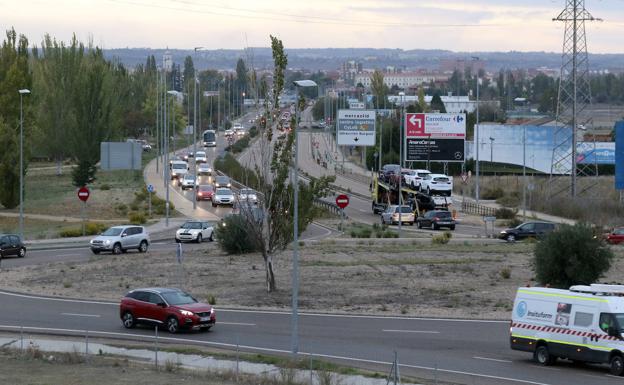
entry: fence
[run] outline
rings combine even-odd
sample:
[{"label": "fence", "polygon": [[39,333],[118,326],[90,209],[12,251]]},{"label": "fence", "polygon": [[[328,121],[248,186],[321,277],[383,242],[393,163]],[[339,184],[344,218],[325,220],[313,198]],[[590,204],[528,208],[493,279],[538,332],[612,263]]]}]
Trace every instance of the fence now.
[{"label": "fence", "polygon": [[[342,211],[336,204],[329,202],[323,200],[318,198],[315,198],[313,202],[314,205],[321,208],[328,210],[331,213],[340,216]],[[345,213],[345,218],[347,217]]]},{"label": "fence", "polygon": [[465,213],[476,215],[485,216],[496,216],[497,209],[493,207],[478,204],[473,202],[469,202],[463,201],[461,207],[461,211]]}]

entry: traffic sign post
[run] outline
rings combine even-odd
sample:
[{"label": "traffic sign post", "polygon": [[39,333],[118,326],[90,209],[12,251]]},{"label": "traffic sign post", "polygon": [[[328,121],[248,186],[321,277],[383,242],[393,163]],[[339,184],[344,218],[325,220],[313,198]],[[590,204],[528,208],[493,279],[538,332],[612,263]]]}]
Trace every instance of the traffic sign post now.
[{"label": "traffic sign post", "polygon": [[152,194],[154,191],[154,187],[152,184],[148,184],[146,190],[147,188],[148,196],[148,209],[149,217],[153,216],[152,215]]},{"label": "traffic sign post", "polygon": [[90,195],[90,191],[89,190],[86,186],[82,186],[78,191],[77,194],[78,198],[83,202],[83,205],[81,209],[82,213],[82,236],[85,236],[86,232],[85,226],[86,216],[86,203]]},{"label": "traffic sign post", "polygon": [[344,231],[343,227],[344,215],[344,209],[348,206],[349,202],[349,198],[347,195],[341,194],[336,197],[336,204],[341,210],[341,225],[340,227],[341,231]]}]

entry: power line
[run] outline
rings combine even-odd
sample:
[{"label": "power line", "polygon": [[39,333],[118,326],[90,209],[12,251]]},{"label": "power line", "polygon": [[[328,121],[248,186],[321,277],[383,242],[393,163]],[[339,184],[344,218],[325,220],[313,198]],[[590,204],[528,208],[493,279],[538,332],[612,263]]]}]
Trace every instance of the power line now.
[{"label": "power line", "polygon": [[[350,20],[322,17],[298,15],[254,10],[248,10],[240,8],[217,6],[211,6],[211,9],[215,8],[219,8],[231,11],[253,13],[256,15],[250,15],[231,13],[220,11],[209,10],[168,5],[161,5],[129,0],[108,0],[109,2],[132,5],[149,8],[154,8],[163,9],[195,14],[208,14],[220,16],[226,16],[250,19],[277,21],[308,24],[343,25],[374,27],[399,27],[422,28],[488,28],[506,26],[510,24],[464,24],[460,23],[456,24],[430,23],[401,23],[379,22],[372,22],[361,20]],[[270,16],[258,16],[257,13],[263,13]],[[295,18],[290,19],[285,17]]]}]

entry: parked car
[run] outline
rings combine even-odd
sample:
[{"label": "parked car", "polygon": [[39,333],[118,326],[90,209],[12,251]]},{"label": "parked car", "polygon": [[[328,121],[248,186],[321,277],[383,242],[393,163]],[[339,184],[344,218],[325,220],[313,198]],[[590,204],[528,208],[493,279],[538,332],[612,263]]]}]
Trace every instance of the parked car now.
[{"label": "parked car", "polygon": [[178,181],[178,185],[182,190],[191,189],[195,187],[196,180],[195,176],[187,173],[181,179],[180,177]]},{"label": "parked car", "polygon": [[120,317],[124,326],[129,329],[134,327],[138,324],[145,324],[163,326],[171,333],[176,333],[182,329],[191,330],[208,330],[216,324],[216,314],[211,305],[199,302],[191,295],[181,290],[173,288],[144,288],[130,291],[121,300],[119,310]]},{"label": "parked car", "polygon": [[218,188],[223,187],[231,188],[231,182],[229,177],[225,176],[216,176],[215,179],[214,183],[214,187],[218,189]]},{"label": "parked car", "polygon": [[413,225],[415,218],[414,213],[410,206],[405,205],[401,206],[395,205],[390,205],[385,211],[381,213],[381,224],[398,224],[400,220],[400,222],[406,224]]},{"label": "parked car", "polygon": [[198,184],[196,197],[197,201],[204,200],[212,200],[212,198],[214,194],[214,187],[211,185],[199,185]]},{"label": "parked car", "polygon": [[103,251],[110,251],[114,254],[119,254],[130,249],[137,249],[138,251],[143,253],[147,251],[150,243],[149,235],[143,226],[115,226],[108,229],[95,238],[90,241],[91,250],[94,254],[98,254]]},{"label": "parked car", "polygon": [[197,151],[195,155],[195,159],[196,163],[203,163],[207,162],[207,156],[205,151]]},{"label": "parked car", "polygon": [[451,178],[444,174],[430,174],[423,176],[420,182],[420,190],[425,192],[429,195],[436,194],[451,196],[453,187],[453,183]]},{"label": "parked car", "polygon": [[238,195],[238,200],[241,202],[248,202],[254,204],[256,204],[258,201],[257,193],[252,189],[248,188],[243,188],[239,190]]},{"label": "parked car", "polygon": [[21,239],[19,235],[13,234],[0,234],[0,259],[5,257],[14,256],[22,258],[26,256],[26,248]]},{"label": "parked car", "polygon": [[234,205],[235,197],[231,189],[227,188],[217,188],[212,198],[212,207],[216,207],[220,205]]},{"label": "parked car", "polygon": [[183,177],[188,173],[188,164],[184,161],[173,161],[171,164],[171,179],[177,179]]},{"label": "parked car", "polygon": [[419,191],[420,189],[422,179],[427,175],[431,174],[430,170],[420,169],[416,169],[414,170],[410,170],[402,175],[404,179],[404,184],[414,189]]},{"label": "parked car", "polygon": [[430,227],[435,230],[444,227],[448,228],[451,230],[455,230],[456,223],[452,216],[450,212],[446,210],[432,210],[426,212],[423,216],[419,216],[416,221],[417,221],[417,227],[420,228],[426,227]]},{"label": "parked car", "polygon": [[214,228],[212,224],[206,221],[187,221],[177,230],[175,235],[175,239],[177,243],[188,241],[188,242],[192,241],[200,243],[205,239],[212,242],[214,239],[213,234]]},{"label": "parked car", "polygon": [[610,233],[606,234],[605,239],[608,243],[613,244],[618,244],[624,242],[624,228],[620,227],[622,228],[617,228],[613,229]]},{"label": "parked car", "polygon": [[212,175],[212,167],[207,163],[200,163],[197,168],[197,171],[198,175]]},{"label": "parked car", "polygon": [[528,238],[540,238],[555,230],[555,223],[532,221],[523,223],[513,228],[502,230],[499,234],[498,238],[511,242]]}]

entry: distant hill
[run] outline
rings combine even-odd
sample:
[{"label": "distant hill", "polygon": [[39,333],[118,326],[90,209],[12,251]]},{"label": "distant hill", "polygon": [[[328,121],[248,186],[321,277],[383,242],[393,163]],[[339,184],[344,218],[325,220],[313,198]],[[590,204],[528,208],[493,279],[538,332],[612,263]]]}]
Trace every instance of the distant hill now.
[{"label": "distant hill", "polygon": [[[315,71],[322,70],[338,70],[347,59],[362,62],[364,68],[382,68],[388,66],[409,69],[421,68],[430,69],[438,69],[442,60],[472,59],[475,55],[484,61],[487,70],[493,71],[503,68],[559,68],[561,64],[561,54],[550,52],[457,52],[442,50],[415,50],[358,48],[316,48],[312,49],[285,49],[288,56],[288,67]],[[216,50],[203,50],[195,54],[193,50],[133,48],[117,49],[108,49],[104,51],[108,58],[116,57],[127,66],[132,67],[145,62],[148,55],[154,55],[158,65],[162,64],[162,56],[168,50],[172,56],[175,63],[182,64],[187,55],[196,56],[197,68],[205,69],[233,70],[239,57],[245,59],[257,69],[265,69],[272,68],[271,49],[266,47],[248,49],[247,53],[243,50],[220,49]],[[590,70],[610,70],[616,72],[624,71],[624,54],[589,54]]]}]

